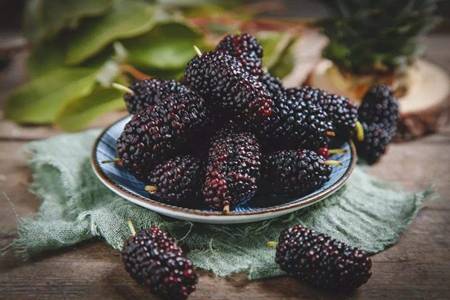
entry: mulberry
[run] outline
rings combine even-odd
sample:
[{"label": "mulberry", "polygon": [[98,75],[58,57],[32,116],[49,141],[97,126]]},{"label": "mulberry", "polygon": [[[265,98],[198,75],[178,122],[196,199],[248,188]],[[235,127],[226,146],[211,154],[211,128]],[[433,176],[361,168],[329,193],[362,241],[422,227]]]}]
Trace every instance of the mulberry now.
[{"label": "mulberry", "polygon": [[179,153],[190,139],[207,124],[207,112],[204,101],[201,97],[192,92],[187,94],[173,94],[168,96],[166,101],[161,102],[154,106],[149,107],[135,115],[125,127],[120,137],[118,138],[116,146],[121,165],[132,172],[139,179],[145,180],[148,172],[157,164],[170,158]]},{"label": "mulberry", "polygon": [[331,173],[331,168],[327,163],[324,158],[313,151],[300,149],[302,150],[283,150],[277,151],[264,157],[264,161],[262,171],[262,175],[264,188],[272,192],[299,195],[303,195],[313,191],[324,184],[328,180]]},{"label": "mulberry", "polygon": [[161,100],[165,98],[171,94],[184,94],[191,93],[187,87],[176,81],[172,80],[144,79],[146,80],[139,80],[134,82],[130,87],[134,94],[128,93],[124,94],[124,98],[126,105],[127,109],[130,114],[135,114],[149,106],[157,105]]},{"label": "mulberry", "polygon": [[132,236],[125,242],[122,252],[122,259],[126,270],[138,283],[147,287],[154,293],[159,295],[167,299],[186,299],[195,289],[198,279],[191,261],[184,255],[183,251],[175,242],[175,240],[156,226],[152,226],[150,229],[143,230]]},{"label": "mulberry", "polygon": [[367,282],[371,275],[370,269],[372,264],[370,259],[364,251],[351,247],[328,236],[316,232],[300,225],[296,225],[283,231],[280,235],[276,251],[276,263],[279,264],[280,268],[292,276],[300,280],[303,280],[317,287],[332,290],[352,290],[362,285]]},{"label": "mulberry", "polygon": [[318,106],[315,103],[298,99],[294,96],[282,95],[275,101],[275,103],[272,115],[256,122],[244,119],[242,127],[252,130],[256,135],[267,148],[274,150],[295,147],[305,148],[315,150],[328,145],[329,139],[328,135],[333,132],[333,127],[326,113]]},{"label": "mulberry", "polygon": [[358,155],[364,159],[369,165],[376,163],[386,151],[386,149],[392,138],[391,134],[386,130],[384,126],[374,123],[369,125],[365,123],[362,123],[364,130],[364,140],[356,142],[357,151]]},{"label": "mulberry", "polygon": [[216,50],[225,52],[232,56],[238,58],[240,62],[247,71],[252,75],[259,76],[263,74],[262,67],[263,48],[259,43],[256,38],[251,35],[246,33],[239,35],[228,35],[223,38],[219,43],[216,48]]},{"label": "mulberry", "polygon": [[325,91],[307,86],[304,87],[287,89],[287,93],[291,95],[295,98],[304,101],[311,101],[317,103],[328,116],[331,121],[336,132],[339,136],[346,139],[349,138],[356,125],[358,118],[358,112],[356,106],[353,105],[348,98],[328,93]]},{"label": "mulberry", "polygon": [[367,124],[373,124],[375,123],[384,128],[390,136],[394,136],[396,132],[398,117],[399,119],[399,106],[397,101],[393,94],[392,90],[387,85],[375,85],[366,93],[358,110],[359,119]]},{"label": "mulberry", "polygon": [[197,92],[206,99],[213,102],[211,106],[217,108],[216,112],[223,109],[231,111],[235,114],[241,114],[246,118],[253,120],[268,116],[272,113],[273,101],[264,86],[253,76],[246,72],[242,65],[237,58],[220,51],[216,51],[203,54],[192,59],[188,64],[185,73],[184,82],[192,89]]},{"label": "mulberry", "polygon": [[201,164],[200,160],[190,155],[185,155],[181,156],[176,156],[176,157],[158,165],[151,171],[145,182],[147,184],[146,190],[157,197],[163,202],[170,203],[168,204],[187,206],[191,207],[195,205],[195,200],[198,199],[198,193],[200,190]]},{"label": "mulberry", "polygon": [[219,210],[223,210],[225,214],[232,208],[249,200],[253,197],[257,189],[257,181],[260,175],[261,159],[261,154],[260,147],[254,135],[246,132],[236,132],[228,127],[218,132],[213,139],[210,147],[203,192],[205,203],[209,206]]},{"label": "mulberry", "polygon": [[269,93],[275,103],[279,98],[280,98],[284,96],[285,90],[281,82],[278,78],[273,76],[269,73],[264,73],[259,79],[259,80],[265,87]]}]

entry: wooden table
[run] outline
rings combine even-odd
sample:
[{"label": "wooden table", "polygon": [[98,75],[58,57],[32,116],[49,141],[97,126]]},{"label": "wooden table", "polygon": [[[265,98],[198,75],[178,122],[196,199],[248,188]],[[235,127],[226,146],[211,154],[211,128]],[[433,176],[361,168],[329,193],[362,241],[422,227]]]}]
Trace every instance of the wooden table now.
[{"label": "wooden table", "polygon": [[[379,164],[371,169],[374,174],[388,180],[398,182],[411,190],[423,189],[432,184],[440,195],[440,199],[428,202],[402,237],[397,245],[373,257],[373,275],[369,282],[351,295],[339,295],[322,292],[289,278],[279,278],[249,282],[241,274],[228,279],[217,278],[202,271],[197,291],[189,299],[334,299],[338,298],[375,299],[450,299],[450,128],[448,124],[437,134],[412,142],[392,145],[388,153]],[[100,241],[91,241],[60,251],[56,251],[27,262],[21,262],[9,254],[0,258],[0,299],[60,299],[64,298],[81,299],[157,299],[133,282],[123,269],[118,253]],[[57,134],[58,130],[42,127],[22,128],[0,119],[0,245],[7,245],[15,236],[16,216],[27,216],[35,213],[39,205],[39,200],[27,191],[31,178],[21,147],[29,140]],[[450,70],[450,35],[440,35],[427,39],[429,59]],[[1,103],[11,87],[23,80],[23,55],[19,54],[13,65],[0,76]],[[113,115],[101,123],[106,124],[118,115]]]}]

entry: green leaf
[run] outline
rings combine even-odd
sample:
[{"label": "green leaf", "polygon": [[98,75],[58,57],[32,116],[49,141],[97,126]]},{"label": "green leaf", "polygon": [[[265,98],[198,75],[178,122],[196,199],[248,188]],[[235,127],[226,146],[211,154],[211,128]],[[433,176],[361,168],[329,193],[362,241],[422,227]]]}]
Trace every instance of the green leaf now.
[{"label": "green leaf", "polygon": [[155,7],[139,1],[131,1],[119,0],[114,2],[112,9],[106,15],[88,20],[81,25],[72,38],[68,47],[66,58],[66,63],[71,65],[78,64],[90,57],[91,57],[113,41],[122,38],[126,38],[136,36],[144,33],[151,29],[155,23]]},{"label": "green leaf", "polygon": [[29,73],[32,77],[36,77],[44,74],[56,69],[61,68],[64,64],[65,46],[64,40],[60,39],[57,39],[50,42],[44,43],[37,46],[33,48],[27,61],[27,65]]},{"label": "green leaf", "polygon": [[65,105],[59,112],[54,123],[58,126],[67,131],[78,131],[85,128],[97,117],[105,113],[116,110],[125,108],[125,104],[121,92],[111,88],[104,88],[99,86],[90,94],[80,98],[74,99]]},{"label": "green leaf", "polygon": [[271,69],[276,65],[287,48],[291,45],[294,40],[294,35],[287,33],[283,33],[272,31],[263,31],[258,33],[256,37],[261,44],[264,50],[263,64],[267,69]]},{"label": "green leaf", "polygon": [[188,25],[178,22],[170,22],[168,23],[161,23],[157,25],[149,32],[143,35],[133,39],[125,41],[123,43],[128,52],[129,58],[129,62],[140,67],[166,69],[176,69],[183,68],[186,64],[195,54],[193,45],[197,45],[201,47],[201,34]]},{"label": "green leaf", "polygon": [[29,82],[19,88],[8,98],[5,110],[5,117],[20,123],[37,124],[44,124],[53,122],[58,111],[67,103],[74,99],[88,95],[92,90],[95,84],[96,69],[87,68],[60,68]]},{"label": "green leaf", "polygon": [[289,74],[292,70],[294,66],[294,52],[293,54],[294,48],[294,44],[291,44],[290,46],[283,51],[278,60],[269,70],[270,73],[277,77],[282,78]]},{"label": "green leaf", "polygon": [[26,36],[32,41],[37,43],[54,36],[63,29],[68,27],[72,28],[76,27],[82,18],[90,16],[96,16],[101,14],[108,10],[112,4],[112,0],[82,0],[72,1],[50,0],[28,0],[25,8],[24,29]]}]

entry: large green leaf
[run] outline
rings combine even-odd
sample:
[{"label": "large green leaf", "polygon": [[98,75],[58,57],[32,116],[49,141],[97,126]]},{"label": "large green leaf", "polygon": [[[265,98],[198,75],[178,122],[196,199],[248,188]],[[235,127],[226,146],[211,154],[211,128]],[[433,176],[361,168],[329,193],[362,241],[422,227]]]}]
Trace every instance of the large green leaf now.
[{"label": "large green leaf", "polygon": [[125,105],[122,97],[122,93],[112,88],[105,88],[98,86],[92,93],[84,97],[74,99],[65,105],[59,112],[55,121],[56,125],[67,131],[77,131],[85,128],[97,117],[107,112],[125,108]]},{"label": "large green leaf", "polygon": [[32,77],[36,77],[60,68],[64,65],[65,45],[65,39],[59,38],[39,45],[32,48],[27,63],[28,70]]},{"label": "large green leaf", "polygon": [[21,123],[38,124],[44,124],[53,122],[58,111],[67,103],[74,99],[88,95],[92,90],[95,84],[96,69],[87,68],[62,68],[53,71],[45,75],[31,81],[16,90],[8,99],[5,111],[5,117]]},{"label": "large green leaf", "polygon": [[80,26],[71,39],[66,56],[66,63],[73,65],[78,64],[91,57],[113,41],[122,38],[126,38],[136,36],[144,33],[151,29],[155,23],[155,10],[154,6],[138,1],[133,1],[117,0],[108,14],[100,17],[87,20]]},{"label": "large green leaf", "polygon": [[186,64],[195,54],[193,49],[193,45],[201,46],[201,34],[188,25],[178,22],[158,23],[151,31],[141,36],[134,38],[123,43],[128,52],[129,62],[135,65],[147,68],[172,69],[176,69],[183,68]]},{"label": "large green leaf", "polygon": [[27,37],[34,42],[39,42],[44,39],[49,38],[55,35],[63,29],[69,27],[73,28],[77,26],[81,18],[100,15],[106,11],[111,7],[112,0],[80,0],[72,1],[50,0],[28,0],[25,9],[24,30]]}]

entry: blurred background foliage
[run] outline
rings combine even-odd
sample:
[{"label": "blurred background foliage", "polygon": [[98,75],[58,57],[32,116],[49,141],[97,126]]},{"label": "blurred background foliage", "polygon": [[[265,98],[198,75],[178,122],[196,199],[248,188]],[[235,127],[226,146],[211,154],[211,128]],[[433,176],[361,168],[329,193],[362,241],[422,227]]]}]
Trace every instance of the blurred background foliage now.
[{"label": "blurred background foliage", "polygon": [[[212,47],[225,32],[239,32],[241,24],[252,17],[251,10],[241,6],[239,1],[175,0],[80,0],[69,1],[49,0],[30,0],[25,2],[23,29],[31,49],[27,64],[30,80],[12,93],[7,102],[4,113],[7,118],[22,124],[53,124],[67,131],[81,130],[97,117],[106,112],[124,108],[121,93],[111,88],[111,82],[120,82],[128,85],[132,80],[149,77],[180,79],[186,64],[194,55],[193,44],[205,51]],[[265,50],[264,63],[270,71],[281,77],[287,74],[292,67],[292,46],[298,36],[273,30],[263,30],[256,33]]]},{"label": "blurred background foliage", "polygon": [[[264,49],[263,61],[267,70],[281,78],[289,74],[293,67],[295,56],[295,46],[301,38],[301,31],[292,24],[318,24],[331,41],[323,54],[342,70],[357,74],[397,70],[404,66],[422,50],[416,40],[436,23],[435,11],[444,16],[450,11],[450,1],[428,0],[373,1],[369,0],[325,0],[319,1],[271,0],[68,0],[19,0],[0,2],[0,24],[3,29],[21,27],[27,42],[28,55],[27,64],[28,81],[13,92],[9,97],[4,108],[5,117],[21,124],[33,125],[50,124],[68,131],[82,130],[102,114],[124,108],[121,94],[110,87],[113,81],[127,85],[133,80],[147,77],[180,79],[186,64],[195,54],[193,44],[205,51],[212,48],[225,33],[249,32],[257,36]],[[0,67],[8,65],[8,58],[0,55]],[[442,27],[449,27],[448,18],[443,17]],[[271,21],[283,19],[283,27]]]}]

